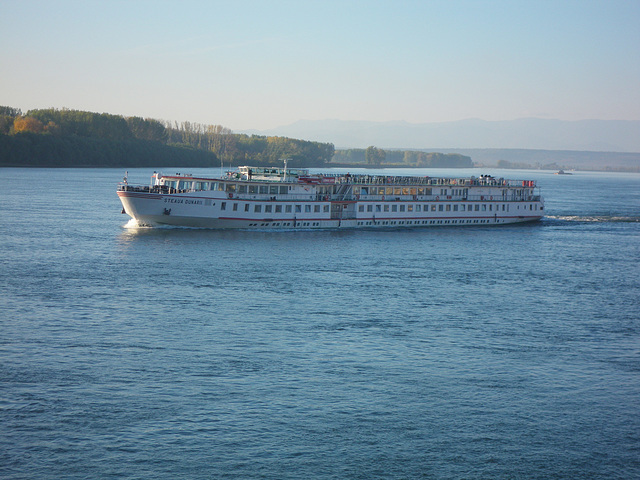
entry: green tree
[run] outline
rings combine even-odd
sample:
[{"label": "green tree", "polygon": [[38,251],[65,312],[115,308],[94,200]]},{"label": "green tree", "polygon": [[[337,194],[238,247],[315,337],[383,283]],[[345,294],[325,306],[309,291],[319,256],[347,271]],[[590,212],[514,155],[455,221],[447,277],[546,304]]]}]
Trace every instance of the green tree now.
[{"label": "green tree", "polygon": [[22,116],[22,113],[20,109],[12,107],[6,106],[0,106],[0,116],[6,116],[14,118],[20,116]]}]

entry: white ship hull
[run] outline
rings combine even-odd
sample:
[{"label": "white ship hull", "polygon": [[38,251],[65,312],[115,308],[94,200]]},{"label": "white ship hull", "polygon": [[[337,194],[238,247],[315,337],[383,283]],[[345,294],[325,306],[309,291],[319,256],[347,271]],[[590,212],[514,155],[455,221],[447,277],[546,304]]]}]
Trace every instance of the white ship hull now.
[{"label": "white ship hull", "polygon": [[543,217],[544,206],[542,197],[534,193],[534,182],[518,182],[488,177],[480,179],[433,179],[426,177],[319,176],[308,179],[300,176],[286,175],[279,179],[236,175],[220,179],[195,178],[187,176],[156,177],[156,184],[149,187],[137,187],[121,184],[117,193],[123,205],[123,212],[135,219],[139,225],[169,225],[217,229],[312,229],[424,227],[433,226],[500,225],[536,221]]}]

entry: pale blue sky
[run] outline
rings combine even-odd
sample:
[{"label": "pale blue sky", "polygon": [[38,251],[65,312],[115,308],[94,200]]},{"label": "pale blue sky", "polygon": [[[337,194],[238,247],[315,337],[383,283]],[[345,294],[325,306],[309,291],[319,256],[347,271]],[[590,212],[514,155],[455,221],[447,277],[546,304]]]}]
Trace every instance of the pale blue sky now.
[{"label": "pale blue sky", "polygon": [[0,104],[23,109],[55,107],[221,125],[237,130],[270,128],[306,119],[436,122],[474,118],[504,120],[526,117],[556,118],[565,120],[596,119],[640,120],[640,0],[566,1],[411,1],[407,0],[373,1],[330,0],[118,1],[0,0]]}]

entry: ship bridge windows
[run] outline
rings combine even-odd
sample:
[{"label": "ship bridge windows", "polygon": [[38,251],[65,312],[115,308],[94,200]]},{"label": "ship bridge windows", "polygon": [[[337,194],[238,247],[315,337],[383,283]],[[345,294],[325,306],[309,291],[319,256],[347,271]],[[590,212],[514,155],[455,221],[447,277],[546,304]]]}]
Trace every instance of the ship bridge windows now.
[{"label": "ship bridge windows", "polygon": [[288,188],[285,184],[285,186],[279,186],[279,194],[287,194],[288,192]]},{"label": "ship bridge windows", "polygon": [[258,191],[258,187],[255,185],[249,185],[248,188],[248,193],[251,194],[256,194]]},{"label": "ship bridge windows", "polygon": [[236,184],[231,183],[227,183],[226,186],[226,192],[235,192],[236,190]]},{"label": "ship bridge windows", "polygon": [[164,181],[164,185],[165,185],[170,188],[176,188],[177,182],[178,181]]},{"label": "ship bridge windows", "polygon": [[247,193],[247,186],[245,185],[238,185],[238,193],[242,194]]},{"label": "ship bridge windows", "polygon": [[262,194],[268,194],[268,191],[269,187],[264,185],[260,185],[262,186],[259,186],[259,193]]},{"label": "ship bridge windows", "polygon": [[178,189],[181,190],[187,190],[191,189],[192,185],[193,182],[191,181],[184,180],[180,180],[178,184]]},{"label": "ship bridge windows", "polygon": [[274,195],[274,194],[278,194],[279,188],[280,187],[276,185],[274,186],[270,186],[269,189],[269,194]]}]

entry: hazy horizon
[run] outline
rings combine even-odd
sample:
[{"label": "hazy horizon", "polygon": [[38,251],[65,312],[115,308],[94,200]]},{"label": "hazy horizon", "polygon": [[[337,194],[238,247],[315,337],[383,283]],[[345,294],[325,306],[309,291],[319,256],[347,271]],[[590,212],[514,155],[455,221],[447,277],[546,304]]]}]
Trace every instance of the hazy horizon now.
[{"label": "hazy horizon", "polygon": [[290,1],[186,2],[20,1],[0,1],[0,38],[4,46],[0,55],[0,104],[25,110],[55,107],[160,119],[223,125],[235,131],[275,129],[302,120],[325,120],[424,123],[436,123],[475,119],[505,121],[526,118],[573,120],[640,120],[640,2],[614,1],[579,2],[473,1]]}]

